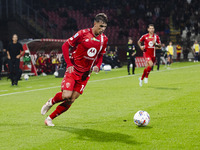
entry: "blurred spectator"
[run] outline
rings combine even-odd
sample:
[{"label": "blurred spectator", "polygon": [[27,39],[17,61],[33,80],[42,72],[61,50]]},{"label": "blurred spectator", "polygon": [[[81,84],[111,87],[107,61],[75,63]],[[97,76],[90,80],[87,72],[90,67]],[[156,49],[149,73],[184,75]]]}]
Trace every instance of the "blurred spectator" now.
[{"label": "blurred spectator", "polygon": [[56,55],[54,55],[52,59],[53,70],[55,70],[52,72],[58,71],[60,64],[60,62]]},{"label": "blurred spectator", "polygon": [[39,74],[43,74],[41,75],[46,76],[46,73],[43,71],[45,71],[45,67],[46,67],[44,62],[46,58],[44,55],[45,54],[41,55],[42,56],[38,55],[39,57],[36,59],[36,65],[38,75]]},{"label": "blurred spectator", "polygon": [[179,43],[178,45],[177,43],[176,50],[177,56],[176,61],[180,61],[181,54],[182,52],[182,48]]},{"label": "blurred spectator", "polygon": [[198,62],[199,51],[199,49],[200,51],[199,46],[197,39],[193,45],[192,49],[194,50],[194,62]]},{"label": "blurred spectator", "polygon": [[4,42],[0,41],[0,81],[1,79],[2,74],[1,76],[2,69],[3,59],[3,43]]}]

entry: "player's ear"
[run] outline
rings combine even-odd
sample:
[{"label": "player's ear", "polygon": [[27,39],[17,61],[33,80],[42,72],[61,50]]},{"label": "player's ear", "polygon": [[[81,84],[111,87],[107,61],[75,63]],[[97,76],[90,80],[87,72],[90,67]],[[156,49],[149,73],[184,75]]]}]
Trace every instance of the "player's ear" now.
[{"label": "player's ear", "polygon": [[94,22],[94,26],[96,26],[97,22],[95,20]]}]

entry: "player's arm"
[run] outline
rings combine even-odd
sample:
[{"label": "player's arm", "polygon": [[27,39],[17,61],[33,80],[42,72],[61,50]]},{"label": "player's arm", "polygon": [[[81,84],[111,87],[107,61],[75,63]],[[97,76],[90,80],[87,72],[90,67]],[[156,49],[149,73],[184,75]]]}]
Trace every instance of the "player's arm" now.
[{"label": "player's arm", "polygon": [[159,36],[157,34],[156,38],[155,47],[157,47],[159,50],[161,47],[161,42]]},{"label": "player's arm", "polygon": [[62,50],[65,61],[67,65],[67,70],[66,71],[70,73],[73,72],[74,68],[72,63],[71,62],[70,57],[69,59],[69,54],[70,44],[67,42],[69,41],[65,42],[62,46]]},{"label": "player's arm", "polygon": [[100,53],[97,60],[97,64],[93,67],[93,71],[96,73],[98,73],[100,71],[100,67],[102,63],[103,59],[103,54]]},{"label": "player's arm", "polygon": [[21,44],[20,45],[20,50],[21,50],[19,55],[18,55],[15,57],[19,59],[24,53],[24,50]]},{"label": "player's arm", "polygon": [[144,36],[142,36],[138,41],[138,43],[137,41],[138,45],[143,52],[144,50],[144,46],[141,45],[143,40],[144,40]]},{"label": "player's arm", "polygon": [[65,61],[67,65],[67,69],[66,71],[70,73],[73,72],[74,67],[69,57],[69,51],[71,47],[74,47],[79,44],[81,38],[81,34],[82,32],[80,31],[78,32],[72,37],[67,40],[62,46],[62,50]]},{"label": "player's arm", "polygon": [[134,45],[132,49],[133,51],[132,56],[136,55],[136,52],[135,47]]},{"label": "player's arm", "polygon": [[93,68],[93,71],[97,73],[98,72],[100,71],[100,67],[102,63],[103,59],[103,55],[106,53],[106,49],[108,41],[107,37],[105,41],[104,43],[105,43],[102,49],[102,51],[98,56],[96,64]]},{"label": "player's arm", "polygon": [[10,60],[11,59],[9,51],[7,49],[7,58]]}]

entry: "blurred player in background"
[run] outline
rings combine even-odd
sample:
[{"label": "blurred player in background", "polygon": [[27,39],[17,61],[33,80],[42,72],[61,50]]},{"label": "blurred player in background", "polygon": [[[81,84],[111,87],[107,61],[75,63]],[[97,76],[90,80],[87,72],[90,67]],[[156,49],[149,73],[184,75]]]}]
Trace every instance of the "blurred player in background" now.
[{"label": "blurred player in background", "polygon": [[177,56],[176,61],[179,61],[180,63],[181,51],[182,53],[182,48],[179,43],[178,45],[177,43],[176,50]]},{"label": "blurred player in background", "polygon": [[132,64],[132,74],[135,74],[135,59],[136,51],[135,47],[133,43],[133,41],[130,37],[128,42],[127,49],[127,60],[128,62],[127,67],[128,75],[130,75],[130,64]]},{"label": "blurred player in background", "polygon": [[[159,36],[154,33],[155,31],[154,25],[153,24],[149,24],[148,27],[148,32],[150,32],[144,35],[138,40],[138,44],[140,48],[143,52],[143,55],[146,61],[146,66],[143,72],[142,78],[141,76],[139,79],[139,85],[142,86],[142,82],[144,78],[144,83],[148,83],[148,77],[151,70],[155,61],[155,50],[156,48],[160,48],[161,46],[161,42]],[[144,46],[142,46],[142,42],[144,42]]]},{"label": "blurred player in background", "polygon": [[168,66],[173,62],[172,59],[172,58],[174,54],[174,49],[172,43],[173,42],[169,42],[169,44],[166,49],[167,51],[168,61],[167,62]]},{"label": "blurred player in background", "polygon": [[194,61],[194,62],[198,62],[199,51],[200,49],[199,50],[199,45],[197,41],[198,40],[196,40],[192,48],[194,51],[194,56],[195,54]]},{"label": "blurred player in background", "polygon": [[[68,110],[73,102],[82,94],[85,87],[90,77],[92,70],[97,73],[100,69],[100,65],[102,64],[103,56],[106,50],[108,39],[103,33],[106,29],[108,20],[106,15],[104,13],[100,13],[96,15],[94,20],[94,24],[93,28],[90,28],[78,31],[75,35],[70,38],[63,44],[62,49],[65,60],[67,64],[67,67],[65,75],[61,84],[61,92],[59,92],[52,98],[48,100],[41,110],[42,115],[46,114],[48,111],[54,104],[62,102],[60,105],[58,105],[55,111],[45,119],[45,124],[48,126],[54,126],[52,120],[64,112]],[[72,58],[70,61],[69,54],[69,50],[73,51]]]},{"label": "blurred player in background", "polygon": [[18,85],[19,76],[20,72],[19,71],[20,61],[20,57],[23,55],[24,51],[22,46],[18,41],[18,37],[15,33],[12,37],[12,41],[9,45],[7,51],[7,55],[9,68],[10,74],[11,83],[12,87],[14,85]]}]

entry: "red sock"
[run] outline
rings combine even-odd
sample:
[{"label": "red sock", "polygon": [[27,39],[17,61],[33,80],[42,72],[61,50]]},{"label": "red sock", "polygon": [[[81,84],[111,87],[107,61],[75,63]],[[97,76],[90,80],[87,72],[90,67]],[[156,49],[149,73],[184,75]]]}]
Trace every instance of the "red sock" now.
[{"label": "red sock", "polygon": [[52,100],[52,104],[58,103],[63,101],[62,96],[62,92],[58,92],[53,98]]},{"label": "red sock", "polygon": [[145,77],[148,78],[148,76],[151,70],[151,67],[149,66],[148,65],[147,70]]},{"label": "red sock", "polygon": [[143,72],[143,74],[141,78],[142,81],[146,75],[146,71],[147,73],[146,67]]},{"label": "red sock", "polygon": [[67,101],[64,101],[64,102],[57,106],[56,110],[49,116],[52,120],[53,119],[60,115],[61,114],[66,111],[70,108],[71,104],[68,104]]}]

